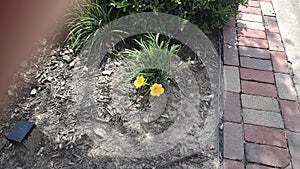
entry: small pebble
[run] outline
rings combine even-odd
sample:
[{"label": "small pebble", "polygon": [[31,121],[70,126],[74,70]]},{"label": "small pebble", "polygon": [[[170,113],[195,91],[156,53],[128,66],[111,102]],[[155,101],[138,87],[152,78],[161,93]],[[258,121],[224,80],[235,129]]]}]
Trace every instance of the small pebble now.
[{"label": "small pebble", "polygon": [[72,59],[71,58],[69,55],[63,55],[62,57],[64,58],[62,59],[68,63],[70,63]]},{"label": "small pebble", "polygon": [[10,117],[11,119],[15,119],[16,115],[15,113],[12,113]]},{"label": "small pebble", "polygon": [[220,130],[223,130],[223,124],[222,124],[219,126]]},{"label": "small pebble", "polygon": [[20,67],[24,68],[28,67],[28,63],[25,61],[24,61],[20,63]]},{"label": "small pebble", "polygon": [[89,71],[88,67],[84,66],[83,69],[84,72],[88,72]]},{"label": "small pebble", "polygon": [[96,128],[95,130],[94,128],[94,133],[99,136],[103,138],[107,135],[106,131],[104,129],[100,128]]},{"label": "small pebble", "polygon": [[47,79],[50,83],[54,78],[52,77],[47,77]]},{"label": "small pebble", "polygon": [[35,96],[37,93],[37,88],[36,90],[35,88],[31,90],[30,94],[31,96]]},{"label": "small pebble", "polygon": [[8,90],[8,94],[9,96],[13,96],[14,95],[12,91],[10,90]]},{"label": "small pebble", "polygon": [[42,153],[45,148],[46,147],[41,147],[39,151],[38,151],[36,155],[38,156],[42,156]]},{"label": "small pebble", "polygon": [[114,71],[106,70],[102,72],[102,75],[106,76],[110,76],[113,72]]},{"label": "small pebble", "polygon": [[42,39],[40,42],[41,45],[45,46],[47,44],[47,40],[46,39]]},{"label": "small pebble", "polygon": [[71,68],[75,67],[75,66],[79,59],[77,58],[73,60],[69,65]]}]

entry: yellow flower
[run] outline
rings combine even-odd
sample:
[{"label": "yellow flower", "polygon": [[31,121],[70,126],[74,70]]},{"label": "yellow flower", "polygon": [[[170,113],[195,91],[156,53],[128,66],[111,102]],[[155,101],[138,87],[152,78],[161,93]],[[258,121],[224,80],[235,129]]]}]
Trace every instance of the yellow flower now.
[{"label": "yellow flower", "polygon": [[161,50],[164,44],[164,41],[161,41],[160,46]]},{"label": "yellow flower", "polygon": [[151,49],[149,52],[152,56],[154,53],[155,52]]},{"label": "yellow flower", "polygon": [[164,89],[161,84],[155,84],[157,83],[153,84],[150,88],[151,92],[149,93],[153,96],[160,96],[163,92],[164,94]]},{"label": "yellow flower", "polygon": [[147,84],[145,81],[144,77],[142,76],[137,76],[136,80],[134,82],[135,87],[138,88],[139,88]]}]

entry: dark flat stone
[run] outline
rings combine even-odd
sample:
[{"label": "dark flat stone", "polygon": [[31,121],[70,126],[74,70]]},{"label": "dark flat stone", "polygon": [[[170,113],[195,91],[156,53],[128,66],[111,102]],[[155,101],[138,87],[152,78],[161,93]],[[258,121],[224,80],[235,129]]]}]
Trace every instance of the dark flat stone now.
[{"label": "dark flat stone", "polygon": [[6,137],[8,140],[19,142],[19,143],[23,141],[23,140],[26,136],[31,130],[34,126],[34,124],[25,120],[22,120],[18,122],[13,129]]}]

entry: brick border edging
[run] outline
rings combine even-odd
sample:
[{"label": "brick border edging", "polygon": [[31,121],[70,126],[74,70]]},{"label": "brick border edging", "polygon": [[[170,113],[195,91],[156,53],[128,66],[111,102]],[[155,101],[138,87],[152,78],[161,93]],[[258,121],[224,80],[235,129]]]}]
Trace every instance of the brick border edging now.
[{"label": "brick border edging", "polygon": [[239,14],[223,27],[224,82],[225,84],[224,101],[224,111],[223,118],[224,122],[223,133],[223,169],[240,169],[244,168],[251,169],[258,168],[281,167],[300,168],[300,159],[295,159],[300,157],[300,124],[300,113],[296,102],[297,98],[296,92],[289,74],[290,72],[275,14],[271,0],[249,0],[249,7],[239,6]]}]

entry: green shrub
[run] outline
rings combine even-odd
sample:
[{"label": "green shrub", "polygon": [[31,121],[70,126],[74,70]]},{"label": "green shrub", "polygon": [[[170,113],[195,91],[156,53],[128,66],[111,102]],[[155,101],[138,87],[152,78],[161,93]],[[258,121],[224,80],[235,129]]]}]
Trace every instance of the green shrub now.
[{"label": "green shrub", "polygon": [[212,31],[221,28],[225,23],[229,21],[231,17],[237,14],[238,4],[246,4],[248,0],[86,0],[78,4],[76,8],[72,11],[71,16],[68,20],[69,35],[67,39],[71,44],[74,49],[78,49],[96,32],[98,28],[119,17],[131,14],[143,12],[161,12],[175,15],[188,20],[192,23],[198,25],[201,30],[208,34]]},{"label": "green shrub", "polygon": [[231,17],[237,14],[238,4],[246,4],[248,0],[110,0],[113,2],[108,6],[114,6],[115,10],[122,9],[123,13],[128,14],[143,12],[150,12],[154,11],[171,14],[175,15],[188,20],[193,23],[198,25],[200,29],[206,33],[210,33],[212,29],[215,30],[221,28],[225,23],[229,21]]}]

